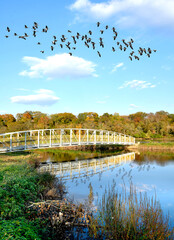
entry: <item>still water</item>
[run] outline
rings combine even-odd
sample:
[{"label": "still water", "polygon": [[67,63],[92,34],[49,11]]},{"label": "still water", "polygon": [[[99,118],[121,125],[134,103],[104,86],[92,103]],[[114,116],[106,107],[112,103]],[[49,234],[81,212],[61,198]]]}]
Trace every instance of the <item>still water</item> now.
[{"label": "still water", "polygon": [[88,199],[89,191],[89,185],[92,185],[94,197],[94,205],[100,200],[106,189],[114,183],[116,184],[117,191],[122,191],[123,185],[129,193],[130,184],[133,184],[136,188],[137,192],[146,193],[149,197],[156,196],[156,199],[160,201],[161,206],[165,214],[169,213],[171,222],[174,220],[174,153],[166,152],[145,152],[137,153],[131,152],[113,156],[94,159],[78,160],[72,161],[68,161],[53,163],[51,158],[49,155],[45,164],[41,164],[39,171],[48,171],[57,176],[62,178],[65,183],[69,193],[69,197],[75,201],[83,202]]}]

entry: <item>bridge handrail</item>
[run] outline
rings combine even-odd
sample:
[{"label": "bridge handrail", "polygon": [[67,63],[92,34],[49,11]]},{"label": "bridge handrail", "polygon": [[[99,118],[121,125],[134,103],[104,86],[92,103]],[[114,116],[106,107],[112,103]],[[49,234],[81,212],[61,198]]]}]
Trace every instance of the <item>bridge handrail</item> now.
[{"label": "bridge handrail", "polygon": [[125,134],[115,132],[106,130],[94,129],[72,128],[58,128],[54,129],[40,129],[20,131],[5,133],[0,134],[0,145],[3,147],[0,147],[0,153],[5,150],[8,151],[14,151],[30,149],[34,148],[49,147],[57,146],[61,147],[62,146],[83,145],[110,144],[114,144],[131,145],[135,144],[135,138],[132,137]]},{"label": "bridge handrail", "polygon": [[72,129],[73,130],[82,130],[86,131],[86,130],[90,131],[94,131],[103,132],[115,133],[119,135],[128,137],[132,137],[132,136],[121,133],[116,132],[107,130],[95,129],[91,129],[75,128],[57,128],[53,129],[37,129],[31,130],[19,131],[5,133],[1,133],[0,136],[9,135],[19,133],[25,133],[29,132],[30,133],[31,131],[34,132],[43,131],[58,130],[68,130]]}]

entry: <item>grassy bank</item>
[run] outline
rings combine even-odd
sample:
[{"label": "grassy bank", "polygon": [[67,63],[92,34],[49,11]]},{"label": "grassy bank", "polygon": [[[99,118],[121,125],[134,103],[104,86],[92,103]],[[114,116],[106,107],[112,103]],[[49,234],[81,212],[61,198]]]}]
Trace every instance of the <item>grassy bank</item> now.
[{"label": "grassy bank", "polygon": [[43,222],[43,220],[37,216],[37,212],[32,210],[28,209],[28,205],[34,202],[38,202],[45,199],[46,193],[54,186],[55,178],[47,173],[41,174],[36,171],[35,166],[35,155],[30,153],[11,153],[4,155],[0,155],[0,239],[6,240],[9,239],[29,239],[33,240],[40,239],[50,239],[49,223],[46,218]]},{"label": "grassy bank", "polygon": [[136,144],[133,146],[128,146],[127,149],[132,150],[136,149],[143,150],[167,150],[174,151],[174,142],[157,142],[149,141],[151,142]]}]

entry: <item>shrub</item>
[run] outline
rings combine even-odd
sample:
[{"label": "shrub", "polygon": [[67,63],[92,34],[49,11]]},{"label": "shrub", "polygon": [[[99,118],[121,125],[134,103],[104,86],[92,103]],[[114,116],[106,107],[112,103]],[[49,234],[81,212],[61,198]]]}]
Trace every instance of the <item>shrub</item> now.
[{"label": "shrub", "polygon": [[22,218],[20,218],[13,220],[4,220],[0,221],[0,230],[1,236],[0,234],[0,239],[7,240],[17,239],[20,240],[38,240],[42,239],[39,236],[37,222],[30,222],[24,218],[20,217]]}]

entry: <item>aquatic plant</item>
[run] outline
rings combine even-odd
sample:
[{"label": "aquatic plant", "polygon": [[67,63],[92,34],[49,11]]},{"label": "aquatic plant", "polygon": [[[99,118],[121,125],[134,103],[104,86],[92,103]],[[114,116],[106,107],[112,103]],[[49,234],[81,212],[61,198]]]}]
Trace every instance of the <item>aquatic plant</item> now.
[{"label": "aquatic plant", "polygon": [[92,215],[91,219],[89,229],[91,237],[102,239],[125,239],[123,240],[135,239],[139,240],[144,239],[162,239],[173,239],[174,235],[174,229],[171,229],[169,221],[169,216],[164,215],[159,202],[156,199],[156,197],[149,198],[146,193],[138,193],[135,187],[131,186],[127,194],[127,190],[124,186],[120,194],[115,188],[115,184],[112,187],[105,191],[101,201],[100,201],[97,213],[97,216]]}]

